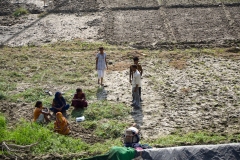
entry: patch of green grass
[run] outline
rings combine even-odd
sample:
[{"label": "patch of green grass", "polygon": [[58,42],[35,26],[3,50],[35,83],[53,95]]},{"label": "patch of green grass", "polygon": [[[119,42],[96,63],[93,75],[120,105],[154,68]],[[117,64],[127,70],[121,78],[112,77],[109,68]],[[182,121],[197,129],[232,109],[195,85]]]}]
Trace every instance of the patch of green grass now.
[{"label": "patch of green grass", "polygon": [[103,143],[96,143],[89,148],[89,152],[94,155],[97,155],[105,153],[109,151],[111,147],[112,148],[114,146],[123,146],[123,143],[122,143],[120,138],[115,138],[117,139],[110,139],[106,141]]},{"label": "patch of green grass", "polygon": [[3,141],[5,136],[6,136],[6,119],[1,113],[0,116],[0,136],[1,134],[0,138],[0,142],[2,142]]},{"label": "patch of green grass", "polygon": [[96,121],[84,121],[83,123],[82,121],[82,125],[85,129],[89,129],[94,130],[97,128],[98,124],[98,122]]},{"label": "patch of green grass", "polygon": [[4,91],[3,92],[7,91],[11,91],[15,89],[16,89],[16,84],[13,82],[9,83],[11,82],[1,82],[0,80],[0,91]]},{"label": "patch of green grass", "polygon": [[200,132],[192,132],[185,134],[178,133],[174,133],[174,134],[161,137],[157,139],[151,140],[151,143],[149,143],[153,146],[160,147],[175,146],[184,145],[188,145],[207,144],[215,144],[228,141],[228,137],[217,134],[203,131],[198,131]]},{"label": "patch of green grass", "polygon": [[19,101],[28,102],[28,103],[32,102],[36,102],[37,100],[41,100],[46,98],[47,96],[47,94],[40,88],[29,88],[24,91],[11,96],[11,100],[15,102]]},{"label": "patch of green grass", "polygon": [[86,110],[82,109],[77,109],[79,110],[72,110],[71,114],[71,118],[74,118],[75,120],[75,118],[84,116],[84,111]]},{"label": "patch of green grass", "polygon": [[129,124],[124,123],[120,121],[112,120],[108,120],[104,122],[98,124],[96,130],[95,129],[95,134],[100,137],[107,139],[112,138],[117,138],[121,137],[123,133],[127,126],[129,126]]},{"label": "patch of green grass", "polygon": [[98,102],[92,103],[85,112],[85,116],[87,120],[93,120],[110,119],[121,119],[127,115],[128,115],[130,111],[130,107],[127,107],[126,105],[119,103],[112,103],[105,101],[100,101]]},{"label": "patch of green grass", "polygon": [[0,100],[6,100],[7,98],[7,97],[4,92],[0,91]]},{"label": "patch of green grass", "polygon": [[[11,130],[7,130],[6,124],[6,120],[4,116],[0,115],[0,132],[1,134],[0,141],[4,141],[11,140],[15,143],[19,145],[27,145],[32,144],[38,142],[38,144],[30,148],[33,154],[56,153],[66,154],[75,153],[79,153],[88,151],[90,155],[101,154],[105,153],[113,146],[121,146],[122,144],[120,138],[112,139],[111,138],[102,143],[97,143],[93,145],[90,145],[84,142],[80,139],[76,139],[66,136],[60,135],[52,131],[53,129],[53,123],[48,124],[47,126],[43,126],[36,123],[31,123],[21,119],[21,122]],[[86,157],[89,155],[84,155]]]},{"label": "patch of green grass", "polygon": [[20,7],[21,8],[16,9],[14,13],[13,12],[13,16],[17,16],[16,17],[23,15],[28,14],[28,10],[24,8]]},{"label": "patch of green grass", "polygon": [[4,139],[10,140],[14,140],[16,144],[23,145],[34,144],[32,143],[40,142],[34,147],[32,147],[32,153],[36,154],[51,153],[60,153],[64,154],[71,153],[75,153],[84,151],[89,148],[88,144],[85,144],[87,143],[81,141],[81,139],[75,139],[61,135],[52,132],[53,128],[53,123],[50,124],[46,127],[39,125],[35,123],[30,123],[25,121],[21,121],[16,127],[16,128],[8,132],[8,136]]},{"label": "patch of green grass", "polygon": [[[59,51],[70,52],[88,51],[92,51],[95,50],[97,54],[99,46],[103,46],[105,50],[116,50],[117,48],[117,46],[110,45],[106,43],[102,42],[97,42],[93,43],[89,42],[85,42],[77,39],[73,41],[75,42],[68,42],[70,41],[62,42],[57,42],[59,43],[52,44],[49,46],[53,47]],[[59,45],[60,44],[62,45]]]}]

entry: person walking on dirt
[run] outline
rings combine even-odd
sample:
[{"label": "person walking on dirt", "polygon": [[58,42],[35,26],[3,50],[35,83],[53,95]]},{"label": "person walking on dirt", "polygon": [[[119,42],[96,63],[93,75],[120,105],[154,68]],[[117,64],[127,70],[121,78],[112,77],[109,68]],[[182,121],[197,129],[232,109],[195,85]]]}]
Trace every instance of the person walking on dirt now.
[{"label": "person walking on dirt", "polygon": [[141,82],[141,76],[138,70],[137,69],[137,65],[133,64],[135,65],[132,65],[133,74],[132,85],[132,90],[133,102],[132,106],[138,108],[140,108],[140,101],[139,90],[139,86]]},{"label": "person walking on dirt", "polygon": [[[141,64],[139,64],[139,58],[138,57],[134,57],[133,60],[135,65],[137,65],[137,69],[139,72],[142,77],[143,71]],[[129,79],[130,83],[132,83],[133,75],[132,64],[130,67]],[[141,82],[138,87],[139,87],[139,90],[140,102],[142,102],[141,93]]]},{"label": "person walking on dirt", "polygon": [[104,49],[103,47],[99,47],[99,53],[97,53],[96,60],[96,68],[98,75],[98,84],[101,83],[99,84],[103,85],[103,81],[105,70],[108,69],[106,58],[106,52],[105,54]]}]

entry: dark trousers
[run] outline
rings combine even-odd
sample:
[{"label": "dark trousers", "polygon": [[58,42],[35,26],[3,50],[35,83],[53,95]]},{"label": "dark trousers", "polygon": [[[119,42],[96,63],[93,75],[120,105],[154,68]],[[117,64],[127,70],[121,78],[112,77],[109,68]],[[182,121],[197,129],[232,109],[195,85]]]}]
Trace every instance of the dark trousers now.
[{"label": "dark trousers", "polygon": [[139,92],[140,102],[142,100],[141,97],[141,87],[139,87]]}]

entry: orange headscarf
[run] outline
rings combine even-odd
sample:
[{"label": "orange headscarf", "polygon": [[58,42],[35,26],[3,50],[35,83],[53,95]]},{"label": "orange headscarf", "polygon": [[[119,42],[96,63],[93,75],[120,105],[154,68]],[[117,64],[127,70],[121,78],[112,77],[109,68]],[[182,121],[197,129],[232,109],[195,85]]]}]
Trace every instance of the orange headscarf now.
[{"label": "orange headscarf", "polygon": [[61,112],[57,112],[56,115],[56,121],[54,123],[54,129],[60,134],[66,135],[69,134],[70,130],[68,126],[68,123],[65,117],[64,118]]}]

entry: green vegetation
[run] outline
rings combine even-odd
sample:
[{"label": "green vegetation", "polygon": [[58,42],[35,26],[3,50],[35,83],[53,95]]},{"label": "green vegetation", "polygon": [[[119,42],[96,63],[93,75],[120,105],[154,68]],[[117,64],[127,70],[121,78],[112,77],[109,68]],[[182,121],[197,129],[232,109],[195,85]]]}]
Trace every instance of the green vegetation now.
[{"label": "green vegetation", "polygon": [[11,101],[15,102],[19,101],[31,103],[31,102],[35,102],[40,99],[40,100],[46,97],[47,97],[47,96],[41,88],[31,88],[27,89],[23,92],[21,92],[12,96],[10,99]]},{"label": "green vegetation", "polygon": [[1,114],[0,115],[0,136],[1,134],[0,138],[0,142],[3,141],[6,135],[6,121],[5,117]]},{"label": "green vegetation", "polygon": [[[105,153],[114,145],[122,146],[121,137],[124,130],[131,123],[128,118],[131,108],[122,103],[96,100],[96,94],[103,89],[96,86],[96,74],[94,74],[95,64],[95,55],[98,47],[102,46],[108,51],[113,53],[108,56],[114,56],[121,60],[129,60],[130,54],[133,50],[124,48],[123,46],[118,47],[103,43],[89,43],[78,40],[71,42],[60,42],[44,46],[14,47],[16,48],[4,47],[0,50],[0,66],[1,70],[0,83],[0,101],[11,102],[30,103],[33,107],[37,100],[42,100],[45,107],[50,107],[53,97],[44,92],[49,89],[53,92],[57,90],[63,91],[66,101],[70,103],[76,88],[81,87],[90,102],[87,110],[73,111],[69,110],[70,114],[69,120],[74,121],[76,117],[85,115],[86,121],[79,123],[72,123],[77,130],[73,132],[83,135],[82,137],[74,135],[64,136],[57,134],[53,132],[53,123],[43,126],[23,120],[15,126],[6,127],[13,124],[7,124],[8,117],[0,116],[0,142],[4,140],[13,140],[20,145],[26,145],[39,142],[39,144],[31,148],[31,154],[62,153],[60,154],[82,153],[84,157]],[[179,132],[153,140],[149,139],[144,139],[140,142],[149,144],[153,146],[159,147],[194,144],[202,144],[228,142],[238,142],[240,139],[240,135],[219,135],[203,131],[185,134]],[[168,63],[158,59],[170,56],[176,59],[180,57],[180,60],[174,60],[172,66],[179,67],[186,65],[182,59],[188,59],[192,56],[198,56],[202,54],[206,54],[212,56],[220,56],[225,53],[225,49],[199,49],[177,50],[171,51],[157,51],[141,50],[140,53],[145,53],[151,58],[156,60],[155,69],[162,63]],[[152,76],[152,83],[156,83],[156,90],[164,81],[159,81],[156,76]],[[183,88],[186,93],[188,88]],[[94,140],[90,141],[91,137]]]},{"label": "green vegetation", "polygon": [[126,106],[120,103],[119,104],[111,103],[110,103],[106,101],[99,101],[101,102],[96,102],[92,104],[91,105],[85,113],[86,117],[88,117],[88,120],[93,120],[110,119],[115,119],[120,120],[124,118],[124,116],[129,114],[130,110],[131,109],[124,107]]},{"label": "green vegetation", "polygon": [[[97,130],[97,134],[101,137],[107,138],[105,142],[101,143],[96,143],[92,145],[85,142],[81,139],[77,139],[67,136],[60,135],[53,132],[53,123],[46,125],[48,126],[43,126],[36,123],[31,123],[23,120],[13,129],[7,131],[6,120],[4,116],[0,115],[0,132],[1,134],[0,141],[6,141],[10,140],[15,142],[16,144],[23,145],[34,144],[32,143],[40,142],[36,146],[31,148],[32,154],[56,153],[68,154],[71,153],[82,153],[87,151],[89,155],[96,154],[101,154],[107,152],[111,147],[116,145],[121,146],[122,144],[120,138],[120,133],[122,133],[123,128],[118,128],[120,125],[120,123],[116,125],[117,121],[112,121],[109,123],[105,123]],[[103,125],[107,125],[110,124],[113,126],[104,127],[102,128],[108,130],[108,132],[104,131],[110,135],[99,135],[104,132],[101,128]],[[85,123],[91,123],[91,121],[84,122]],[[125,127],[124,123],[121,124]],[[87,157],[88,155],[83,156]]]},{"label": "green vegetation", "polygon": [[13,15],[17,17],[23,15],[28,14],[28,11],[24,8],[21,7],[17,9],[16,10],[13,14]]},{"label": "green vegetation", "polygon": [[4,94],[1,90],[0,92],[0,100],[5,100],[7,98],[5,94],[5,92]]},{"label": "green vegetation", "polygon": [[[122,144],[119,133],[122,133],[122,130],[111,130],[111,128],[117,128],[116,124],[115,122],[105,123],[100,124],[100,128],[103,127],[103,131],[96,134],[102,133],[101,137],[112,137],[101,143],[96,143],[92,145],[85,142],[81,139],[77,139],[67,136],[57,134],[52,131],[53,123],[49,124],[46,126],[42,126],[35,123],[31,123],[23,120],[13,129],[9,130],[7,129],[6,120],[4,116],[0,115],[0,132],[2,136],[0,137],[0,141],[13,140],[16,144],[23,145],[33,144],[34,143],[39,142],[36,146],[32,147],[31,150],[32,154],[58,153],[66,154],[73,153],[82,153],[84,157],[77,157],[79,158],[88,157],[88,155],[102,154],[107,152],[112,146],[121,146]],[[229,142],[240,142],[240,135],[220,135],[212,133],[205,131],[197,131],[199,132],[194,132],[183,134],[181,132],[177,132],[171,135],[164,136],[157,139],[151,140],[146,139],[141,141],[143,144],[146,143],[156,147],[176,146],[181,145],[209,144],[213,144]],[[92,121],[87,121],[82,124],[86,127],[88,124],[89,128],[96,128],[97,124]],[[83,154],[88,151],[88,154]],[[111,126],[107,124],[113,125]],[[115,135],[117,136],[110,136]]]},{"label": "green vegetation", "polygon": [[[156,139],[150,143],[152,145],[158,147],[174,146],[187,145],[207,144],[216,144],[228,141],[230,141],[230,140],[227,136],[223,136],[219,134],[216,134],[205,131],[200,131],[196,132],[192,132],[185,134],[180,133],[176,133],[171,135],[161,137],[157,139]],[[237,138],[236,140],[239,141],[240,139]]]}]

